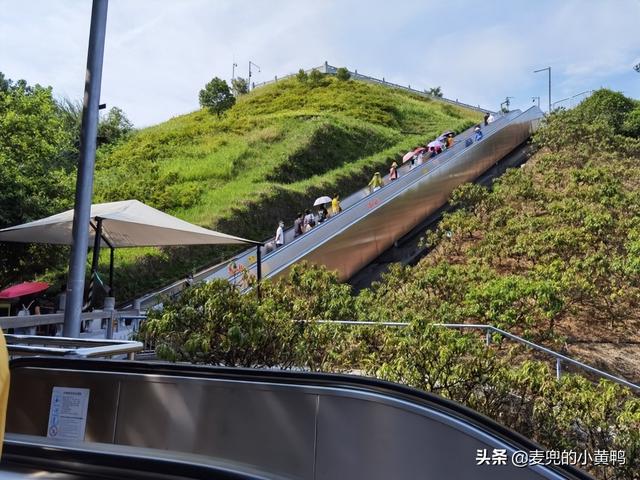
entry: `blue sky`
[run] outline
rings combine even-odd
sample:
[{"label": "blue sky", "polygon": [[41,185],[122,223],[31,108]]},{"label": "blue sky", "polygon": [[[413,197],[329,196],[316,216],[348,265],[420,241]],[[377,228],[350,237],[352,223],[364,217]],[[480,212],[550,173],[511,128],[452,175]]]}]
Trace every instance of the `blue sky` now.
[{"label": "blue sky", "polygon": [[[198,90],[214,76],[230,79],[234,59],[239,64],[238,73],[246,77],[249,59],[262,67],[254,78],[258,82],[320,64],[324,62],[421,88],[440,86],[447,97],[496,110],[506,96],[513,96],[512,107],[525,108],[532,104],[531,96],[540,96],[542,106],[547,105],[547,75],[532,70],[552,66],[552,101],[604,86],[640,99],[640,75],[632,69],[640,60],[640,42],[637,34],[640,23],[640,0],[509,0],[395,0],[110,0],[101,101],[122,108],[137,127],[149,125],[198,109]],[[0,70],[8,77],[53,86],[55,95],[75,99],[82,98],[91,6],[90,0],[0,0]]]}]

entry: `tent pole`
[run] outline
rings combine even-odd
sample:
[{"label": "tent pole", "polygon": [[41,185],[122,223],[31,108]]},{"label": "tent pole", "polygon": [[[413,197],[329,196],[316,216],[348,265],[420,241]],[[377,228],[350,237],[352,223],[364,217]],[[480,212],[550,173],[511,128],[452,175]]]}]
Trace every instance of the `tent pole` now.
[{"label": "tent pole", "polygon": [[74,210],[73,231],[73,242],[71,252],[67,285],[63,335],[69,337],[78,337],[80,332],[82,303],[83,297],[90,216],[93,188],[93,180],[96,151],[98,118],[106,28],[108,0],[93,0],[87,62],[80,146],[80,158],[77,175]]},{"label": "tent pole", "polygon": [[109,296],[113,297],[115,296],[113,290],[113,284],[114,262],[114,256],[115,250],[111,245],[110,247],[110,257],[109,278]]},{"label": "tent pole", "polygon": [[261,293],[260,286],[262,277],[261,260],[261,249],[262,245],[258,244],[256,247],[256,270],[257,282],[256,286],[257,294],[259,301],[261,298]]},{"label": "tent pole", "polygon": [[96,276],[98,268],[100,247],[101,246],[102,232],[102,218],[96,218],[96,225],[94,233],[94,242],[91,269],[91,274],[89,290],[88,297],[88,305],[90,308],[93,304],[93,301],[95,297],[95,292]]}]

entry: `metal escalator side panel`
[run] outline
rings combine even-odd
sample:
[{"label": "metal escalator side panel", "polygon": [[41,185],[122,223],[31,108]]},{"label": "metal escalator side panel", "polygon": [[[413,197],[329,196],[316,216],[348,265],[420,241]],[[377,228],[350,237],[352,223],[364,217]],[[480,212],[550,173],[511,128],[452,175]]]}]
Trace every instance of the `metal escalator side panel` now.
[{"label": "metal escalator side panel", "polygon": [[54,385],[91,386],[97,376],[112,384],[119,382],[119,393],[115,404],[101,412],[89,408],[88,429],[95,432],[109,430],[98,424],[116,425],[112,442],[122,448],[152,448],[158,451],[199,455],[247,467],[268,476],[311,479],[347,478],[388,479],[440,478],[515,479],[550,478],[584,479],[589,477],[569,468],[538,465],[519,470],[502,464],[492,467],[474,465],[477,449],[538,450],[538,446],[476,412],[431,394],[373,379],[355,376],[153,363],[31,358],[12,363],[12,377],[17,380],[9,410],[11,433],[26,433],[33,427],[13,419],[30,422],[32,418],[41,424],[35,431],[46,429],[46,418],[29,414],[39,409],[49,412],[48,397],[30,395],[34,384],[42,383],[46,392]]},{"label": "metal escalator side panel", "polygon": [[450,157],[442,154],[418,171],[409,172],[406,179],[400,178],[358,203],[335,219],[334,228],[321,233],[312,231],[289,249],[267,260],[269,275],[285,275],[293,263],[304,261],[325,266],[330,270],[337,270],[342,281],[346,280],[378,256],[417,224],[444,204],[453,190],[460,184],[472,181],[523,142],[530,136],[530,123],[538,114],[535,108],[510,119],[507,124]]}]

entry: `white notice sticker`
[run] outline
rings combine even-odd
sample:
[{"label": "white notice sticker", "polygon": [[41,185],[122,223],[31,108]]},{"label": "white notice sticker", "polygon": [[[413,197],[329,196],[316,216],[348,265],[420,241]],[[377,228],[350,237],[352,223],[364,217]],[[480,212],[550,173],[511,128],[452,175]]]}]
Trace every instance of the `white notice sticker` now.
[{"label": "white notice sticker", "polygon": [[90,390],[85,388],[53,387],[51,401],[47,433],[47,438],[57,438],[67,440],[84,440],[89,396]]}]

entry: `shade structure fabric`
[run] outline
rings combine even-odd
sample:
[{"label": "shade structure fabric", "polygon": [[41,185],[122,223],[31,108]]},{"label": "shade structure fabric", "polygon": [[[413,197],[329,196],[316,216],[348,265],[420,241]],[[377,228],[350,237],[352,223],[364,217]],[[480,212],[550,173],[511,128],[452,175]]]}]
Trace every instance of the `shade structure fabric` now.
[{"label": "shade structure fabric", "polygon": [[[91,219],[94,225],[99,218],[102,223],[102,246],[110,246],[114,248],[148,246],[223,244],[257,244],[257,242],[221,233],[192,224],[160,211],[136,200],[129,200],[91,205]],[[46,218],[0,230],[0,241],[70,245],[73,243],[72,231],[74,210],[69,210]],[[89,225],[90,244],[93,245],[95,232]]]}]

